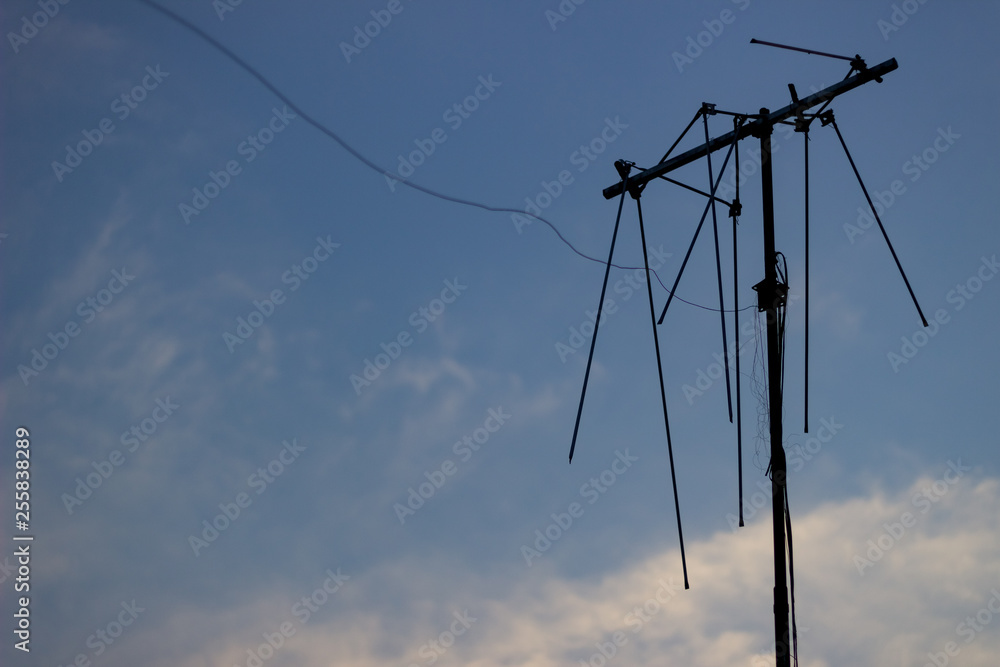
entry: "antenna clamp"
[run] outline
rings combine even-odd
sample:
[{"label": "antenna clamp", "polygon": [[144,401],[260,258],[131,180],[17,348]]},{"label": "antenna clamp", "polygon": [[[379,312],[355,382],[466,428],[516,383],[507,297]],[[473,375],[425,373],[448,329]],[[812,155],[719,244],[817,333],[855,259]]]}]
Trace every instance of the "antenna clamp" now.
[{"label": "antenna clamp", "polygon": [[758,293],[758,311],[763,312],[773,308],[778,309],[786,306],[789,288],[787,284],[778,282],[777,277],[769,276],[751,288]]}]

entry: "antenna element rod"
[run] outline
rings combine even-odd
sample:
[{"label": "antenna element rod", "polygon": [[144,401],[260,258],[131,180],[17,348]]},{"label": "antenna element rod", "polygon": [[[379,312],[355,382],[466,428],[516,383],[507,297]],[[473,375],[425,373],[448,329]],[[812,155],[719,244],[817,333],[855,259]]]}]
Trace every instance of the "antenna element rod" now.
[{"label": "antenna element rod", "polygon": [[853,62],[854,58],[812,50],[759,40],[752,38],[750,41],[751,44],[759,44],[790,50],[811,54],[819,55]]},{"label": "antenna element rod", "polygon": [[[625,197],[625,192],[627,188],[623,188],[610,247],[609,255],[596,318],[595,318],[593,335],[576,419],[569,455],[569,462],[572,463],[581,419],[585,396],[589,379],[599,326],[601,319],[607,286],[612,263],[613,255]],[[628,176],[633,163],[618,160],[615,165],[623,179],[623,183],[626,187],[629,180]]]}]

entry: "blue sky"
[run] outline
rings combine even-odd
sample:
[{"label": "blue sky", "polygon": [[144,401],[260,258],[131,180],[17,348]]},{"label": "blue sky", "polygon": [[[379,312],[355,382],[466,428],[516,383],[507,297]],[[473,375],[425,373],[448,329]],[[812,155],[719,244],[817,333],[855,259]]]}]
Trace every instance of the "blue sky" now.
[{"label": "blue sky", "polygon": [[[746,528],[730,528],[737,509],[736,430],[727,418],[718,313],[675,301],[659,331],[691,588],[684,590],[645,286],[633,276],[643,260],[634,205],[627,201],[618,237],[607,318],[601,325],[574,463],[566,464],[590,338],[576,336],[596,307],[618,202],[603,199],[620,157],[646,168],[657,162],[704,101],[745,114],[786,105],[790,81],[802,95],[844,78],[847,62],[749,44],[751,37],[900,65],[899,69],[836,100],[831,107],[932,328],[924,330],[878,230],[861,216],[865,201],[832,128],[815,125],[811,133],[810,434],[802,430],[804,293],[802,136],[780,129],[774,135],[776,234],[790,277],[784,417],[802,665],[990,665],[1000,651],[1000,544],[996,393],[1000,233],[995,226],[997,6],[981,2],[927,2],[472,3],[162,2],[225,45],[369,162],[450,197],[521,211],[534,202],[584,259],[544,224],[433,197],[388,179],[314,127],[243,69],[191,32],[137,1],[15,2],[3,7],[2,327],[5,350],[0,405],[6,443],[20,425],[31,433],[31,653],[16,651],[10,627],[15,605],[13,494],[3,494],[4,665],[358,665],[773,664],[771,539],[756,388],[763,376],[753,309],[740,312]],[[648,247],[662,282],[671,285],[705,203],[702,198],[660,180],[643,197]],[[747,140],[741,145],[740,306],[750,305],[761,277],[760,176]],[[689,302],[718,308],[711,229],[705,228],[676,294]],[[732,307],[732,229],[719,210],[727,309]],[[702,189],[708,179],[703,160],[673,174]],[[16,471],[12,443],[0,466],[8,490]],[[705,138],[700,120],[679,148],[692,148]],[[732,129],[730,117],[711,118],[712,136]],[[668,293],[654,282],[657,312]]]}]

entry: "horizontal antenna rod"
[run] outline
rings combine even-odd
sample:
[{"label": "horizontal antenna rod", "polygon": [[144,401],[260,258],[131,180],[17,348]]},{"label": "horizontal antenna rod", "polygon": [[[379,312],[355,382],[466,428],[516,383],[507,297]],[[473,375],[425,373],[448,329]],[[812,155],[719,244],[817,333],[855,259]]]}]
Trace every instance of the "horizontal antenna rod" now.
[{"label": "horizontal antenna rod", "polygon": [[[721,136],[632,176],[628,180],[630,188],[640,188],[650,181],[718,150],[729,146],[735,139],[739,140],[757,134],[759,129],[768,127],[787,119],[816,105],[830,100],[841,94],[849,91],[898,68],[896,60],[892,58],[886,61],[839,82],[787,106],[770,113],[765,117],[745,124],[738,129]],[[623,181],[603,189],[603,196],[607,199],[611,199],[621,194],[623,189]]]},{"label": "horizontal antenna rod", "polygon": [[790,50],[801,52],[808,54],[812,54],[824,56],[832,58],[845,60],[851,62],[855,58],[813,50],[760,40],[753,38],[750,41],[751,44],[759,44]]}]

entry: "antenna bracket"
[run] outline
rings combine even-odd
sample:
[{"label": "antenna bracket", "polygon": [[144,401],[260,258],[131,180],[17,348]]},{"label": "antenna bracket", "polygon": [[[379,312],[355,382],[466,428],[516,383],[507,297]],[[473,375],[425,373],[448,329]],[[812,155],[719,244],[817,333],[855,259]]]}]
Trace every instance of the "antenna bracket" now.
[{"label": "antenna bracket", "polygon": [[778,282],[777,278],[773,276],[769,276],[757,284],[752,287],[758,294],[758,311],[763,312],[773,308],[784,308],[787,302],[788,288],[787,284]]},{"label": "antenna bracket", "polygon": [[734,199],[734,201],[730,204],[729,217],[738,218],[742,213],[742,204],[738,199]]}]

